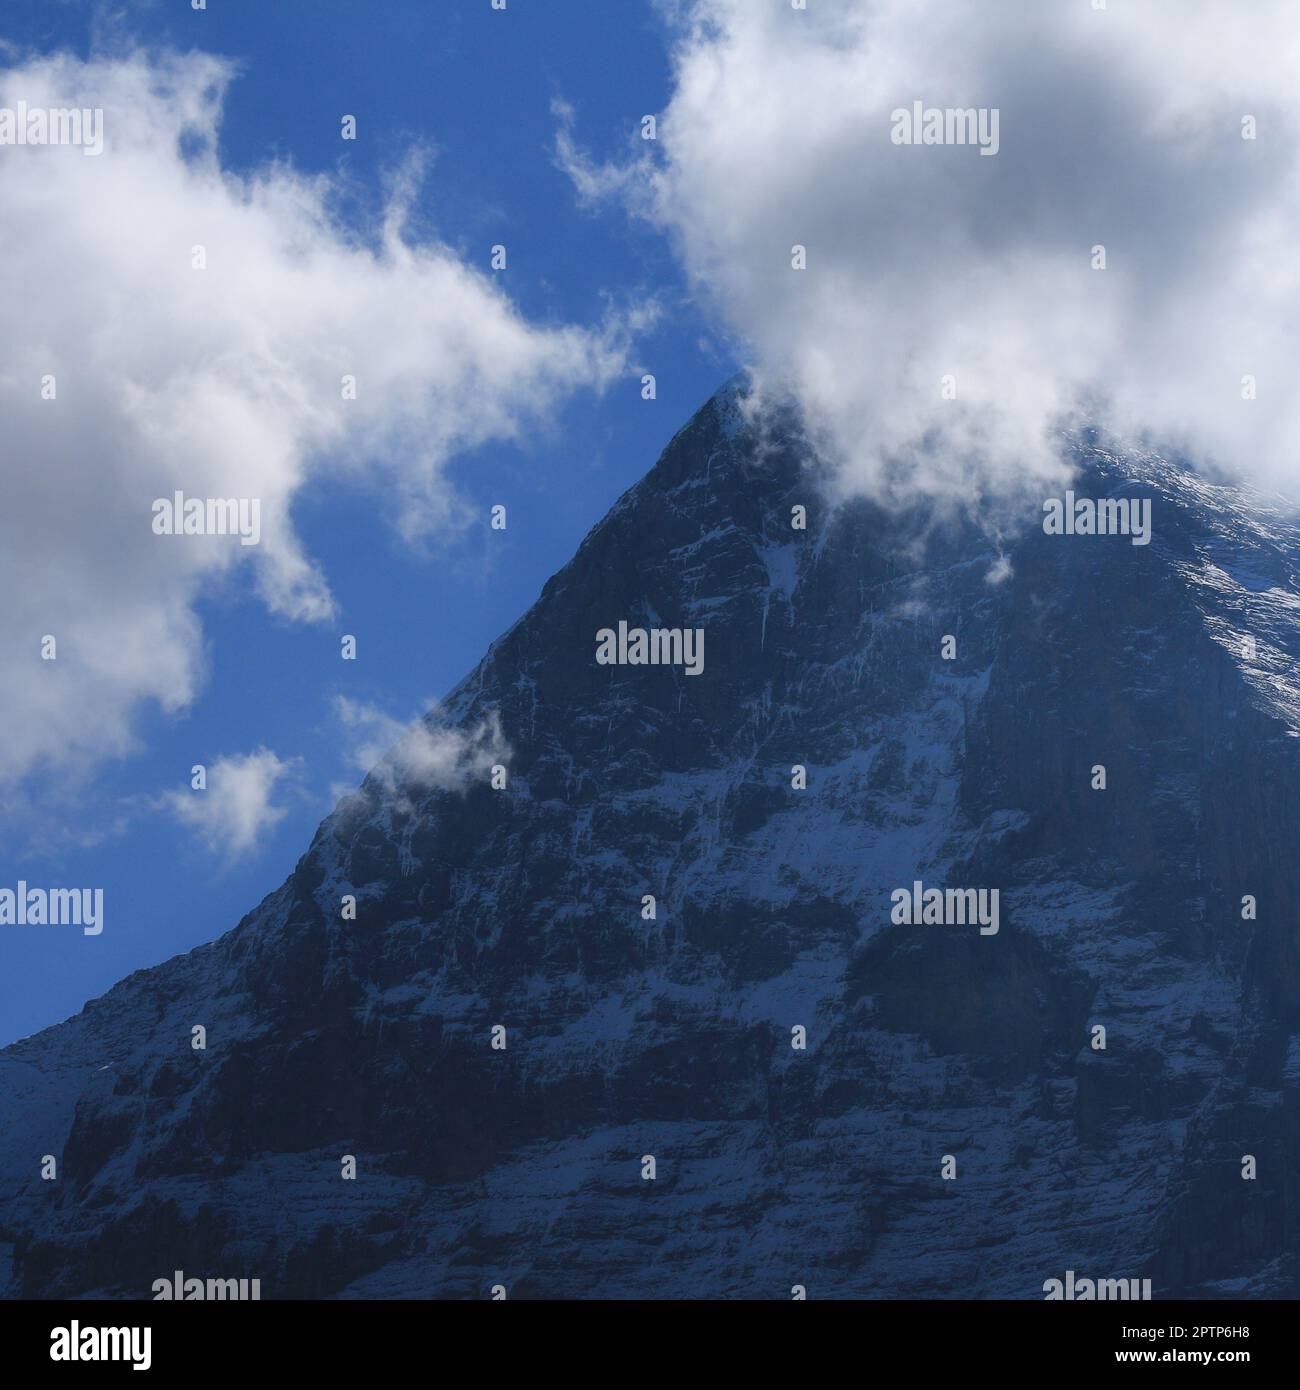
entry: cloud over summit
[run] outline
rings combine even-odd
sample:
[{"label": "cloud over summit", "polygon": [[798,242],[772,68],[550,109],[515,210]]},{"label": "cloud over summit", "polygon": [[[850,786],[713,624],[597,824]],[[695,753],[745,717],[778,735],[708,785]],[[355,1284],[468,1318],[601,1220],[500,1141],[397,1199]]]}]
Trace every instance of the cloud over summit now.
[{"label": "cloud over summit", "polygon": [[[883,497],[970,500],[978,491],[1031,492],[1061,480],[1052,431],[1073,412],[1285,488],[1300,478],[1300,397],[1289,387],[1300,322],[1300,86],[1300,25],[1286,0],[1237,5],[1216,0],[1112,0],[1104,11],[1085,3],[1025,4],[1017,0],[841,0],[796,10],[783,0],[716,0],[680,6],[673,93],[643,158],[618,167],[585,161],[566,126],[556,148],[583,196],[620,195],[672,235],[694,285],[732,330],[765,391],[794,393],[845,487]],[[918,101],[932,108],[997,109],[1000,139],[995,158],[967,145],[894,144],[891,114]],[[807,270],[791,269],[793,246],[806,247]],[[1255,378],[1257,399],[1242,399],[1245,377]],[[1093,269],[1096,247],[1105,247],[1106,269]]]}]

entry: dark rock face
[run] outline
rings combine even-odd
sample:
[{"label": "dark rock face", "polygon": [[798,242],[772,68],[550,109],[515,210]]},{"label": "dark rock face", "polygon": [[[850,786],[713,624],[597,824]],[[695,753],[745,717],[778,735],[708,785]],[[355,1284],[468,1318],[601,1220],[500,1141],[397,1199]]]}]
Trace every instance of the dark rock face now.
[{"label": "dark rock face", "polygon": [[[1156,1296],[1297,1295],[1297,1129],[1300,1125],[1300,774],[1300,527],[1269,500],[1214,486],[1166,460],[1079,443],[1078,495],[1152,497],[1154,540],[1044,535],[1036,514],[997,545],[971,524],[826,503],[788,424],[748,425],[733,389],[706,405],[450,699],[441,718],[472,736],[499,721],[510,782],[438,791],[382,768],[324,823],[290,879],[219,942],[128,979],[73,1020],[0,1052],[2,1241],[9,1247],[9,1294],[142,1296],[170,1272],[261,1280],[263,1296],[385,1296],[638,1297],[826,1297],[1040,1297],[1050,1277],[1152,1278]],[[628,624],[705,629],[705,669],[596,664],[596,632]],[[913,885],[999,889],[1000,929],[891,922],[891,891]],[[39,1180],[44,1153],[60,1157],[58,1182]],[[808,530],[791,529],[793,505],[808,507]]]}]

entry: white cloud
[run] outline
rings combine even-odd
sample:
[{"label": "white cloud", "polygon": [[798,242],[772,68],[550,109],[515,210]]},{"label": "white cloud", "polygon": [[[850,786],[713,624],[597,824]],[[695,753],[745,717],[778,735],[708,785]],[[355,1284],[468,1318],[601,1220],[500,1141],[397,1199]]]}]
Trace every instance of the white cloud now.
[{"label": "white cloud", "polygon": [[[195,599],[241,564],[250,566],[267,607],[290,620],[326,621],[335,611],[327,579],[303,550],[290,517],[295,498],[330,469],[359,471],[373,481],[395,523],[411,539],[455,523],[459,504],[443,470],[451,455],[488,441],[516,438],[578,388],[603,386],[623,365],[620,330],[530,325],[483,270],[473,269],[440,243],[411,240],[404,223],[419,171],[414,164],[395,180],[384,223],[367,242],[332,217],[337,185],[276,163],[243,178],[220,167],[215,142],[231,68],[203,55],[83,62],[65,54],[0,70],[0,105],[103,107],[105,150],[96,158],[69,147],[0,147],[0,415],[4,423],[4,486],[0,517],[0,725],[0,784],[42,770],[92,769],[101,758],[129,751],[142,701],[176,712],[193,700],[204,679],[203,640]],[[260,499],[262,539],[257,547],[219,536],[158,537],[151,532],[151,503],[180,489],[189,496]],[[58,638],[57,661],[38,659],[44,634]],[[358,400],[342,400],[341,377],[356,375]],[[57,400],[41,400],[41,377],[57,378]],[[192,269],[192,247],[205,247],[207,269]]]},{"label": "white cloud", "polygon": [[[511,751],[495,713],[468,731],[435,724],[436,706],[415,722],[404,723],[375,706],[341,696],[335,698],[335,715],[352,736],[351,762],[383,787],[388,802],[400,809],[409,809],[413,795],[432,790],[464,790],[473,779],[486,781],[493,764],[508,765]],[[335,788],[335,795],[344,795],[345,789]]]},{"label": "white cloud", "polygon": [[246,853],[287,814],[287,808],[272,803],[275,789],[292,770],[297,760],[283,761],[273,752],[261,747],[251,754],[216,758],[206,770],[206,789],[168,792],[163,802],[183,823],[192,828],[211,851],[235,857]]},{"label": "white cloud", "polygon": [[[712,0],[683,4],[673,90],[654,143],[622,167],[591,162],[575,146],[564,109],[556,154],[586,199],[617,193],[672,234],[691,277],[736,335],[768,392],[793,391],[845,485],[884,497],[970,500],[978,489],[1040,488],[1060,479],[1047,432],[1082,401],[1091,416],[1124,433],[1142,432],[1276,484],[1299,478],[1300,394],[1291,389],[1300,323],[1300,29],[1293,0],[1112,0],[1108,8],[1017,0],[815,0],[803,11],[776,0]],[[917,101],[936,107],[998,108],[1001,152],[988,158],[972,147],[894,145],[891,112]],[[1259,400],[1242,401],[1243,376],[1258,377]],[[807,246],[808,270],[790,269],[794,244]],[[1091,269],[1091,247],[1105,245],[1108,269]],[[941,399],[943,376],[956,377],[957,402]],[[1243,116],[1257,118],[1258,140],[1242,140]]]}]

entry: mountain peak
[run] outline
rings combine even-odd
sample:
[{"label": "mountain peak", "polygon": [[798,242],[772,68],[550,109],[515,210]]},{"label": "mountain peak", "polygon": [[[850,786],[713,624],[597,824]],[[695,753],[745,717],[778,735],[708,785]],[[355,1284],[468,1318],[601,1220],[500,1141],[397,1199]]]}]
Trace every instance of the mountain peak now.
[{"label": "mountain peak", "polygon": [[[1300,533],[1280,504],[1202,481],[1173,462],[1079,441],[1077,494],[1151,501],[1152,537],[1046,533],[1038,508],[1013,535],[861,501],[832,505],[797,429],[753,419],[737,380],[707,402],[424,728],[433,743],[393,754],[322,826],[289,880],[218,942],[127,980],[72,1020],[0,1053],[6,1108],[1,1164],[13,1294],[147,1294],[158,1258],[261,1279],[264,1296],[465,1295],[502,1282],[514,1296],[646,1296],[649,1248],[656,1294],[786,1296],[793,1281],[824,1295],[1041,1297],[1042,1282],[1067,1266],[1152,1278],[1160,1295],[1295,1291],[1283,1240],[1283,1134],[1252,1092],[1295,1087],[1297,873],[1270,852],[1300,803],[1294,758]],[[987,914],[955,924],[899,919],[931,889]],[[635,634],[703,633],[698,674],[665,637],[654,660],[631,660]],[[59,1154],[63,1176],[51,1202],[33,1152]],[[1257,1183],[1241,1182],[1234,1154],[1267,1155]]]}]

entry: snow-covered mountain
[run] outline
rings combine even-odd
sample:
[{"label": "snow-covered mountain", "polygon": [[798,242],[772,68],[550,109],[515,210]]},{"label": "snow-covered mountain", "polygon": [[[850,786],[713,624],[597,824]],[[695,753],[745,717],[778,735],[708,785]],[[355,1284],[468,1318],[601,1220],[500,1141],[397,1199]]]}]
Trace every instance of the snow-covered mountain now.
[{"label": "snow-covered mountain", "polygon": [[[1033,509],[1013,528],[825,502],[796,430],[779,420],[749,421],[735,384],[707,403],[444,705],[438,721],[466,735],[465,787],[434,790],[396,758],[327,818],[289,880],[219,941],[127,979],[75,1018],[0,1052],[0,1228],[11,1296],[146,1296],[162,1276],[260,1277],[263,1296],[573,1297],[870,1297],[1042,1297],[1046,1279],[1150,1277],[1156,1296],[1297,1295],[1296,1179],[1300,1092],[1300,525],[1279,501],[1208,483],[1172,461],[1076,440],[1078,496],[1152,499],[1153,539],[1046,535]],[[704,670],[597,663],[596,633],[619,625],[704,629]],[[999,890],[999,930],[891,921],[891,894],[915,883]],[[485,762],[507,766],[507,786],[494,790]]]}]

